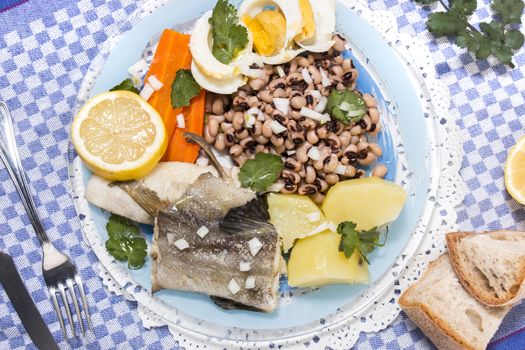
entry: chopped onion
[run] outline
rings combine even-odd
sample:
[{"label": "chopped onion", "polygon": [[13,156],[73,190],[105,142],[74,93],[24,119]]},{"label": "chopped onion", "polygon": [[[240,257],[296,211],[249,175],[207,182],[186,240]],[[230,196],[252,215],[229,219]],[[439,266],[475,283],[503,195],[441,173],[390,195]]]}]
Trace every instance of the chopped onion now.
[{"label": "chopped onion", "polygon": [[327,97],[323,96],[319,101],[317,105],[315,106],[314,110],[317,112],[321,113],[325,110],[327,105],[328,99]]},{"label": "chopped onion", "polygon": [[240,287],[236,281],[236,280],[232,278],[229,283],[228,286],[228,288],[233,295],[234,293],[234,295],[240,291]]},{"label": "chopped onion", "polygon": [[331,82],[327,74],[324,70],[325,69],[320,68],[320,72],[322,80],[321,82],[323,86],[323,87],[327,87],[331,85]]},{"label": "chopped onion", "polygon": [[207,157],[201,156],[196,160],[196,165],[201,167],[205,167],[209,165],[209,159]]},{"label": "chopped onion", "polygon": [[185,127],[185,119],[183,114],[181,113],[176,116],[177,123],[177,127],[181,129],[184,129]]},{"label": "chopped onion", "polygon": [[239,268],[241,272],[245,272],[251,270],[251,262],[245,261],[241,261],[239,264]]},{"label": "chopped onion", "polygon": [[189,247],[189,243],[184,239],[180,239],[176,241],[175,241],[174,245],[180,250],[183,250],[188,248]]},{"label": "chopped onion", "polygon": [[281,98],[273,98],[273,102],[276,108],[277,109],[282,113],[285,115],[287,115],[289,110],[290,101],[289,99]]},{"label": "chopped onion", "polygon": [[148,83],[146,83],[142,89],[140,93],[140,96],[147,101],[152,95],[155,91],[153,87]]},{"label": "chopped onion", "polygon": [[332,222],[328,222],[327,227],[330,231],[335,232],[337,232],[337,229],[338,225]]},{"label": "chopped onion", "polygon": [[255,257],[262,247],[263,245],[258,238],[254,237],[248,242],[249,248],[251,255]]},{"label": "chopped onion", "polygon": [[308,157],[313,160],[315,161],[319,160],[321,155],[319,150],[318,147],[314,146],[312,147],[311,147],[307,153]]},{"label": "chopped onion", "polygon": [[313,80],[308,70],[309,69],[303,68],[301,72],[302,75],[305,82],[309,84],[313,83]]},{"label": "chopped onion", "polygon": [[351,111],[349,110],[353,108],[352,107],[348,102],[344,101],[339,105],[339,109],[343,110],[341,111],[347,111],[345,112]]},{"label": "chopped onion", "polygon": [[203,225],[196,232],[199,237],[204,238],[209,232],[209,228]]},{"label": "chopped onion", "polygon": [[316,111],[306,107],[302,107],[300,111],[300,115],[314,120],[318,121],[322,123],[330,121],[330,117],[326,114],[322,114]]},{"label": "chopped onion", "polygon": [[175,234],[173,233],[168,233],[167,236],[168,243],[169,245],[173,244],[175,238]]},{"label": "chopped onion", "polygon": [[246,113],[250,114],[251,115],[257,116],[259,120],[260,115],[264,117],[264,114],[259,108],[255,107],[251,107],[253,108],[248,109]]},{"label": "chopped onion", "polygon": [[296,153],[296,150],[288,150],[287,153],[287,155],[292,155]]},{"label": "chopped onion", "polygon": [[287,128],[282,125],[278,122],[274,120],[270,123],[270,127],[275,134],[279,134],[287,130]]},{"label": "chopped onion", "polygon": [[284,186],[284,183],[280,182],[277,182],[268,187],[267,191],[270,192],[280,192]]},{"label": "chopped onion", "polygon": [[311,92],[310,90],[310,95],[311,95],[318,100],[322,98],[322,97],[321,93],[317,90],[312,90]]},{"label": "chopped onion", "polygon": [[314,212],[307,214],[307,219],[311,222],[315,222],[319,221],[321,217],[320,212],[316,211],[318,212]]},{"label": "chopped onion", "polygon": [[128,68],[128,72],[131,76],[140,75],[144,74],[148,69],[149,68],[147,62],[143,59],[142,59],[138,61],[130,67]]},{"label": "chopped onion", "polygon": [[276,69],[278,74],[281,78],[285,77],[286,74],[285,73],[283,68],[281,67],[283,66],[276,66]]},{"label": "chopped onion", "polygon": [[251,128],[256,122],[256,118],[251,114],[246,113],[244,117],[245,121],[245,125],[247,128]]},{"label": "chopped onion", "polygon": [[150,75],[148,78],[148,82],[153,88],[156,91],[160,90],[163,86],[163,83],[157,79],[158,78],[154,75]]},{"label": "chopped onion", "polygon": [[334,171],[334,173],[338,174],[339,175],[344,175],[346,172],[346,166],[341,164],[339,164]]},{"label": "chopped onion", "polygon": [[250,276],[247,277],[245,285],[245,289],[251,289],[255,288],[255,276],[250,275]]},{"label": "chopped onion", "polygon": [[360,116],[366,113],[366,111],[361,109],[362,110],[351,110],[347,112],[347,116],[351,117],[355,117]]}]

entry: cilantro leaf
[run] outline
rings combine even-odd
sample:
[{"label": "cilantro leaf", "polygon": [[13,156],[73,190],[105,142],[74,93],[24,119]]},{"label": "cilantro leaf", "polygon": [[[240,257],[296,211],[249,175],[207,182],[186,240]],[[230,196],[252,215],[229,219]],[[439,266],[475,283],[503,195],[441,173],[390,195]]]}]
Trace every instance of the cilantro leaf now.
[{"label": "cilantro leaf", "polygon": [[519,0],[493,0],[491,7],[500,17],[504,25],[511,24],[521,24],[521,16],[523,12],[525,5],[523,1]]},{"label": "cilantro leaf", "polygon": [[240,24],[236,9],[233,5],[229,4],[227,0],[218,0],[211,17],[209,21],[212,29],[212,39],[213,37],[212,51],[213,55],[222,63],[227,64],[233,61],[236,56],[245,48],[248,42],[248,33],[246,27]]},{"label": "cilantro leaf", "polygon": [[357,226],[354,222],[346,221],[338,225],[337,233],[341,234],[341,239],[339,245],[339,251],[343,252],[346,258],[350,258],[357,250],[368,264],[367,255],[374,251],[376,247],[383,247],[386,242],[386,237],[384,243],[379,243],[379,236],[380,234],[375,227],[369,230],[358,231],[356,228]]},{"label": "cilantro leaf", "polygon": [[171,92],[171,103],[173,108],[179,108],[184,107],[189,105],[192,98],[196,96],[200,93],[201,88],[194,78],[190,70],[182,69],[177,71],[176,75],[172,83]]},{"label": "cilantro leaf", "polygon": [[467,17],[473,14],[477,7],[477,1],[475,0],[451,0],[450,3],[451,7],[451,11],[458,15],[462,17]]},{"label": "cilantro leaf", "polygon": [[[439,0],[446,11],[431,13],[427,22],[427,27],[429,31],[437,35],[456,35],[455,42],[459,47],[465,48],[472,52],[477,59],[484,59],[492,55],[502,63],[514,67],[512,60],[514,52],[524,45],[524,34],[512,26],[521,23],[521,18],[525,5],[523,0],[492,0],[491,6],[496,18],[490,22],[481,22],[478,29],[468,22],[468,18],[473,14],[477,6],[476,0],[449,0],[450,7],[443,1]],[[423,4],[428,4],[431,0],[414,0]]]},{"label": "cilantro leaf", "polygon": [[465,20],[458,16],[458,15],[447,12],[437,12],[429,15],[429,20],[428,18],[427,24],[429,31],[435,34],[440,35],[450,35],[459,33],[465,30],[466,24]]},{"label": "cilantro leaf", "polygon": [[508,31],[505,35],[505,46],[512,49],[518,49],[523,46],[524,42],[524,35],[521,31],[513,29]]},{"label": "cilantro leaf", "polygon": [[[333,90],[328,97],[327,110],[332,117],[346,124],[359,121],[366,115],[366,104],[360,95],[350,90],[343,90],[341,91]],[[345,103],[347,108],[341,108]]]},{"label": "cilantro leaf", "polygon": [[434,3],[438,0],[414,0],[418,3],[422,5],[429,5]]},{"label": "cilantro leaf", "polygon": [[268,189],[268,187],[274,183],[278,177],[284,166],[283,161],[280,156],[274,154],[264,153],[256,153],[255,159],[247,160],[240,169],[239,175],[238,176],[242,186],[251,188],[257,192],[263,192]]},{"label": "cilantro leaf", "polygon": [[139,269],[144,265],[147,252],[147,244],[144,238],[140,237],[139,232],[139,228],[126,219],[117,215],[112,214],[109,219],[106,228],[109,237],[105,245],[108,252],[118,261],[127,261],[129,269]]},{"label": "cilantro leaf", "polygon": [[122,82],[109,90],[110,91],[129,91],[137,94],[141,93],[139,91],[134,85],[131,79],[128,78],[128,79],[123,80]]}]

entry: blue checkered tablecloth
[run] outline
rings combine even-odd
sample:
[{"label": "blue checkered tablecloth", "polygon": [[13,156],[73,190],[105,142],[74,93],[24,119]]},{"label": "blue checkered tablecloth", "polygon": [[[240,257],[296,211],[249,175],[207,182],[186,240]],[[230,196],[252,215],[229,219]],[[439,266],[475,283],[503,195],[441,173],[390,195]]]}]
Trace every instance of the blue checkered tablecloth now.
[{"label": "blue checkered tablecloth", "polygon": [[[18,144],[29,179],[37,194],[35,200],[46,229],[56,246],[74,259],[84,279],[92,315],[94,333],[82,342],[70,344],[73,348],[106,349],[179,349],[179,344],[164,327],[147,330],[142,327],[135,304],[113,295],[106,290],[93,267],[97,260],[94,254],[82,244],[80,225],[73,206],[67,168],[68,131],[77,92],[88,66],[112,31],[141,4],[141,0],[0,0],[0,100],[6,101],[14,116]],[[464,146],[465,156],[461,173],[469,189],[463,205],[458,210],[460,228],[466,230],[485,230],[505,228],[525,229],[525,208],[512,200],[505,191],[503,183],[503,165],[507,151],[525,132],[525,55],[523,48],[516,56],[517,68],[513,70],[486,60],[477,61],[444,38],[435,39],[426,32],[424,23],[429,11],[408,0],[372,0],[369,5],[376,10],[388,10],[395,14],[401,31],[420,37],[431,49],[439,76],[449,87],[452,97],[452,109],[458,118],[457,124],[466,134]],[[0,250],[12,255],[28,289],[61,348],[67,348],[50,302],[41,273],[41,249],[6,171],[1,169],[0,177]],[[401,314],[390,327],[379,333],[362,334],[355,348],[360,349],[422,349],[433,348],[429,341],[405,315]],[[0,349],[34,349],[4,291],[0,289]],[[490,346],[491,349],[525,349],[525,302],[510,313]],[[474,21],[490,18],[488,0],[479,0],[480,8],[474,16]]]}]

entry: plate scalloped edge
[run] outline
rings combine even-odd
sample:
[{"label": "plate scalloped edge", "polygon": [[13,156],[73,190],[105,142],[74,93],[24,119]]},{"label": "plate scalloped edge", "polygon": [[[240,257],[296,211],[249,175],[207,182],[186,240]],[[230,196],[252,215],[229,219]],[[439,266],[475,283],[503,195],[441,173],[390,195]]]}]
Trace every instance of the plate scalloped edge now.
[{"label": "plate scalloped edge", "polygon": [[[138,301],[138,313],[145,328],[157,327],[167,325],[170,331],[182,346],[189,348],[197,344],[203,349],[246,348],[273,348],[280,346],[296,349],[311,347],[322,348],[328,347],[336,349],[353,347],[361,332],[377,332],[391,324],[398,315],[400,311],[397,301],[401,292],[407,288],[425,269],[428,263],[436,258],[446,250],[444,233],[457,230],[455,207],[461,203],[466,193],[466,188],[459,174],[463,156],[459,133],[455,125],[455,120],[449,110],[450,102],[450,94],[446,85],[436,79],[434,65],[428,48],[417,39],[398,32],[395,17],[391,13],[384,11],[372,11],[360,0],[343,0],[344,4],[373,26],[396,52],[409,72],[421,86],[420,97],[428,118],[432,118],[437,130],[436,139],[438,143],[431,146],[440,152],[440,175],[436,197],[428,198],[435,204],[429,224],[419,223],[411,236],[411,240],[419,245],[410,248],[417,251],[414,255],[400,254],[389,273],[396,281],[385,290],[374,291],[374,285],[366,290],[361,297],[370,298],[371,303],[363,311],[348,318],[333,322],[333,326],[323,328],[315,333],[303,333],[269,341],[240,341],[208,337],[166,320],[162,315],[166,312],[174,312],[172,308],[160,302],[147,306],[143,301],[147,292],[130,279],[119,263],[106,254],[93,223],[89,218],[89,209],[86,201],[77,200],[84,197],[80,163],[78,158],[71,162],[70,172],[77,211],[86,215],[81,222],[85,243],[92,247],[100,260],[97,268],[104,285],[114,294],[123,296],[130,301]],[[136,16],[143,18],[170,0],[149,0],[138,10]],[[99,71],[89,70],[78,95],[88,97]],[[114,46],[120,37],[112,36],[107,45]],[[92,65],[100,68],[101,64]],[[438,115],[433,111],[440,111]]]}]

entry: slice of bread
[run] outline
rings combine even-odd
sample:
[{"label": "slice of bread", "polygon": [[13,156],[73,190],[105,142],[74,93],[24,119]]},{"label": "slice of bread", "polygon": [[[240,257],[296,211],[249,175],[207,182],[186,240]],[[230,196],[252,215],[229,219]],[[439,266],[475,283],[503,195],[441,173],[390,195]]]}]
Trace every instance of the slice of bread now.
[{"label": "slice of bread", "polygon": [[462,232],[450,233],[446,236],[451,262],[461,283],[467,290],[471,294],[482,303],[489,306],[499,306],[517,303],[525,296],[525,232],[511,231],[495,231],[481,234]]},{"label": "slice of bread", "polygon": [[501,322],[509,310],[510,306],[491,308],[480,303],[475,299],[463,288],[456,275],[450,261],[448,254],[444,254],[430,265],[422,277],[402,294],[399,300],[399,304],[406,313],[421,329],[439,349],[454,350],[478,350],[485,349],[490,340],[499,327]]}]

